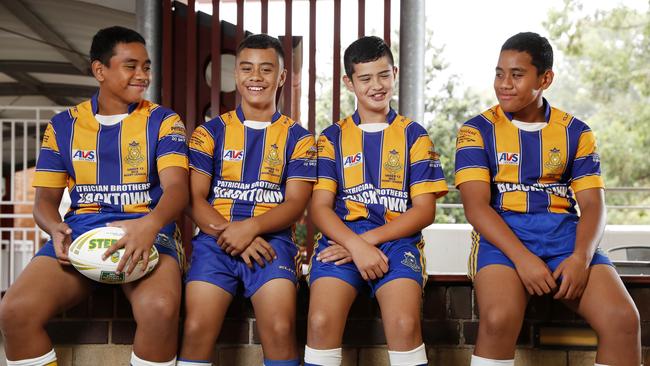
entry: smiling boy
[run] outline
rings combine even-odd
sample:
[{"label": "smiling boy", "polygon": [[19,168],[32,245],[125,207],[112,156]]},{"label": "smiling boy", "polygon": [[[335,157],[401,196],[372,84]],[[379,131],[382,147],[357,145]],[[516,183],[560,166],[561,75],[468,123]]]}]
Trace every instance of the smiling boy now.
[{"label": "smiling boy", "polygon": [[515,343],[522,326],[526,305],[531,295],[551,294],[584,318],[598,334],[597,364],[638,366],[640,362],[640,339],[639,316],[635,306],[608,258],[598,250],[598,244],[603,234],[606,218],[599,157],[593,132],[586,124],[569,114],[551,106],[542,94],[553,82],[553,52],[548,40],[534,33],[519,33],[506,41],[501,49],[495,73],[494,88],[499,104],[465,123],[458,132],[456,159],[456,185],[460,190],[466,217],[474,227],[472,252],[468,268],[474,281],[480,316],[478,338],[471,366],[514,365]]},{"label": "smiling boy", "polygon": [[[180,245],[174,238],[176,226],[172,221],[188,203],[187,179],[188,173],[187,149],[184,126],[177,113],[142,98],[149,83],[151,63],[146,50],[144,40],[136,31],[116,26],[100,30],[94,37],[90,51],[92,72],[99,84],[99,92],[89,100],[56,115],[48,125],[44,135],[33,183],[35,189],[34,219],[51,237],[10,288],[0,304],[0,327],[3,333],[8,365],[35,366],[56,365],[56,356],[44,327],[49,319],[84,299],[90,294],[95,284],[70,266],[67,254],[69,246],[76,237],[93,228],[108,225],[122,227],[126,234],[105,253],[105,258],[122,246],[126,248],[117,270],[130,273],[142,258],[142,268],[146,268],[150,248],[155,245],[161,256],[155,269],[140,281],[121,285],[131,305],[137,326],[131,358],[131,366],[173,366],[175,362],[181,290]],[[65,186],[69,190],[72,204],[63,221],[58,210]],[[136,199],[115,198],[105,187],[117,187]]]},{"label": "smiling boy", "polygon": [[192,262],[186,279],[186,317],[179,366],[211,365],[212,353],[228,307],[241,286],[245,296],[250,298],[254,308],[266,366],[298,366],[299,362],[295,336],[296,285],[300,254],[292,239],[290,227],[301,217],[308,202],[316,173],[316,151],[314,137],[296,122],[278,112],[275,102],[276,91],[285,83],[284,54],[280,41],[263,33],[246,37],[238,47],[236,55],[235,78],[237,89],[241,96],[241,106],[196,128],[190,143],[191,189],[191,215],[201,231],[193,240]]},{"label": "smiling boy", "polygon": [[309,279],[310,293],[307,345],[305,351],[305,365],[337,366],[341,364],[341,343],[348,312],[358,292],[368,290],[379,301],[391,365],[427,365],[426,351],[421,337],[420,320],[422,290],[426,280],[421,229],[433,223],[435,215],[435,199],[448,192],[439,160],[427,132],[420,124],[396,113],[390,106],[397,71],[390,49],[382,39],[375,37],[362,37],[345,50],[344,59],[346,74],[343,78],[345,85],[357,98],[358,111],[325,129],[318,139],[318,180],[315,186],[311,206],[312,219],[322,232],[317,242],[311,262]]}]

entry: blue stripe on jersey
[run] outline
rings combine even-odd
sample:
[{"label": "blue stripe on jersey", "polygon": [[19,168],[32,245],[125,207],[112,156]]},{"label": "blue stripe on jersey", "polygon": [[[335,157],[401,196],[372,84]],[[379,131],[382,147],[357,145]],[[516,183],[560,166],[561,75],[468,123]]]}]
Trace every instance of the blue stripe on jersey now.
[{"label": "blue stripe on jersey", "polygon": [[[525,184],[531,186],[539,183],[538,179],[543,173],[541,159],[542,154],[541,131],[530,132],[519,130],[520,142],[520,181]],[[528,212],[543,212],[547,210],[550,204],[550,198],[546,192],[530,192],[527,196],[528,201],[526,206]]]},{"label": "blue stripe on jersey", "polygon": [[[260,180],[260,176],[262,165],[266,133],[266,129],[259,130],[245,127],[245,138],[244,168],[242,174],[242,182],[255,182]],[[253,216],[255,205],[243,200],[236,199],[232,211],[234,221],[246,219]]]}]

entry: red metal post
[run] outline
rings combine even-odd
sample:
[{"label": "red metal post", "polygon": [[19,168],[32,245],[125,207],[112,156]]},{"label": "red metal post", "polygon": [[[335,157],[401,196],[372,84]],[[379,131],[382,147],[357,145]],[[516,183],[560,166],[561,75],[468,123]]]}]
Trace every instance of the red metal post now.
[{"label": "red metal post", "polygon": [[261,33],[265,33],[264,34],[268,33],[268,0],[261,0]]},{"label": "red metal post", "polygon": [[221,39],[220,8],[220,0],[212,0],[213,11],[211,21],[211,87],[210,110],[212,118],[219,116],[220,115],[221,103]]},{"label": "red metal post", "polygon": [[283,89],[283,114],[293,117],[291,111],[292,91],[293,57],[292,20],[292,0],[285,0],[285,33],[283,41],[284,55],[284,66],[287,71],[286,78]]},{"label": "red metal post", "polygon": [[389,47],[391,44],[391,0],[384,0],[384,40],[387,44]]},{"label": "red metal post", "polygon": [[360,38],[364,36],[365,36],[365,0],[358,0],[358,37]]},{"label": "red metal post", "polygon": [[340,34],[341,24],[340,20],[341,16],[341,0],[334,0],[334,28],[333,61],[333,77],[332,81],[333,85],[332,100],[332,123],[337,122],[340,118],[340,87],[341,67],[340,51],[341,45]]},{"label": "red metal post", "polygon": [[173,34],[172,9],[171,0],[162,0],[162,55],[161,65],[156,65],[155,67],[162,67],[162,104],[167,107],[172,108],[173,78]]}]

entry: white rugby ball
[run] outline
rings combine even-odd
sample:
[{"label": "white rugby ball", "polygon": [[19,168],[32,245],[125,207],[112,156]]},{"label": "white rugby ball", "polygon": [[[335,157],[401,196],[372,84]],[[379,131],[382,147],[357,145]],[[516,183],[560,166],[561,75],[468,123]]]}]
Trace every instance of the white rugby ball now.
[{"label": "white rugby ball", "polygon": [[[102,260],[102,255],[109,247],[120,239],[124,235],[124,231],[120,228],[116,227],[99,227],[86,232],[73,241],[69,248],[68,256],[72,265],[83,275],[93,280],[104,283],[113,284],[119,284],[131,282],[139,279],[154,269],[158,262],[159,258],[159,254],[155,246],[152,246],[149,252],[149,261],[146,269],[143,272],[141,263],[140,262],[129,276],[124,272],[116,273],[117,266],[124,253],[124,247],[118,250],[106,260]],[[123,270],[127,269],[131,261],[130,258]]]}]

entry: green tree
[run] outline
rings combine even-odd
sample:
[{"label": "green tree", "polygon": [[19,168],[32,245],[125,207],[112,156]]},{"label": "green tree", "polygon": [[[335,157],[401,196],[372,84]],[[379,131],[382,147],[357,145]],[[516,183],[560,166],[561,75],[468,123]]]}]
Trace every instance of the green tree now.
[{"label": "green tree", "polygon": [[[580,2],[573,0],[565,0],[563,8],[551,11],[545,24],[553,44],[563,57],[555,64],[556,80],[548,94],[552,103],[586,121],[595,132],[602,163],[603,176],[607,187],[650,187],[650,161],[646,155],[650,141],[650,13],[620,6],[610,10],[584,14]],[[609,211],[608,222],[617,224],[634,223],[650,223],[649,209],[641,210],[622,209]],[[607,205],[650,205],[650,194],[641,192],[622,192],[610,191],[607,195]]]}]

